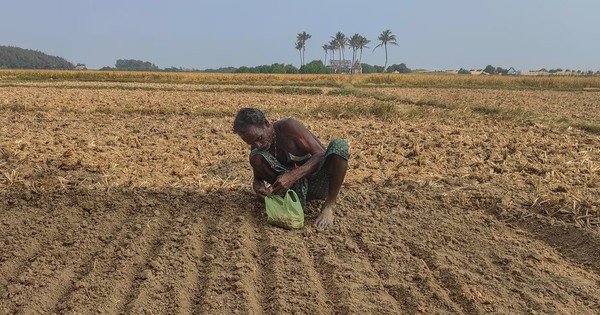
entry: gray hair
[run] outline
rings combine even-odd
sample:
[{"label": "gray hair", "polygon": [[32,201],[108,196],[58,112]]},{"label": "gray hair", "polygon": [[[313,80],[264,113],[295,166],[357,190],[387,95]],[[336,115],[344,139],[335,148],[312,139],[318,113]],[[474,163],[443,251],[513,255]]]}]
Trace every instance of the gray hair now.
[{"label": "gray hair", "polygon": [[263,112],[256,108],[241,108],[238,112],[234,121],[233,126],[233,131],[238,134],[244,133],[247,127],[252,125],[258,127],[262,127],[265,120],[265,116]]}]

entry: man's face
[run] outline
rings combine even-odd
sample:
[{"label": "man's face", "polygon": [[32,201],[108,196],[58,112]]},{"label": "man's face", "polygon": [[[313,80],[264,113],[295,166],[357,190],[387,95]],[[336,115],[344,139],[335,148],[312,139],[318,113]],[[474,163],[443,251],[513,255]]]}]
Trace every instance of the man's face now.
[{"label": "man's face", "polygon": [[244,133],[239,134],[243,141],[250,145],[259,149],[266,150],[270,148],[272,141],[273,135],[272,128],[271,124],[266,123],[261,127],[254,126],[252,125],[247,127]]}]

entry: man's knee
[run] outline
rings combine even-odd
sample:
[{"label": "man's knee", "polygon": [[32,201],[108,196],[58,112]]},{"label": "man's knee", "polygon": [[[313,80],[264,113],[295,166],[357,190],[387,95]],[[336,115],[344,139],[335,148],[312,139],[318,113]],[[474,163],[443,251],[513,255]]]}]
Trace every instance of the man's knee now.
[{"label": "man's knee", "polygon": [[337,155],[345,160],[349,160],[349,145],[347,141],[345,139],[337,138],[338,139],[333,139],[329,144],[328,150],[332,153],[334,153],[329,156]]},{"label": "man's knee", "polygon": [[330,154],[326,159],[325,164],[346,165],[347,165],[348,161],[347,161],[346,157],[336,154]]}]

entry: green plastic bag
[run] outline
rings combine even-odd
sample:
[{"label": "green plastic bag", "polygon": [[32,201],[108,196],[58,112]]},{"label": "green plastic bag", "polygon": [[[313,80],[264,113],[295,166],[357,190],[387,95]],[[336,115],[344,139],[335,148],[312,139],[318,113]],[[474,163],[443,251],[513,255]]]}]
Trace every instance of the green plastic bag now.
[{"label": "green plastic bag", "polygon": [[283,197],[278,195],[268,196],[265,197],[265,202],[267,217],[267,222],[272,225],[287,229],[298,229],[304,227],[304,214],[301,203],[295,191],[289,189]]}]

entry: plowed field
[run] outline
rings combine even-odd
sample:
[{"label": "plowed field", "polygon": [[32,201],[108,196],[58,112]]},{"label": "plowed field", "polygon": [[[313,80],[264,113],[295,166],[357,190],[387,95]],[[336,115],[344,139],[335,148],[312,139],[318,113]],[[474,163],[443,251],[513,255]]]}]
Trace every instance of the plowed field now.
[{"label": "plowed field", "polygon": [[[600,92],[390,88],[365,89],[364,93],[378,92],[396,97],[383,101],[367,95],[327,93],[336,88],[318,88],[323,93],[303,93],[303,86],[287,90],[266,86],[180,84],[55,82],[0,82],[0,314],[593,314],[600,314],[600,137],[580,122],[599,123]],[[260,107],[272,120],[293,116],[301,120],[325,143],[338,136],[350,142],[349,170],[338,201],[335,225],[322,231],[309,226],[318,214],[319,201],[307,205],[307,227],[292,232],[267,225],[263,202],[252,193],[247,147],[231,130],[232,121],[239,107]]]}]

